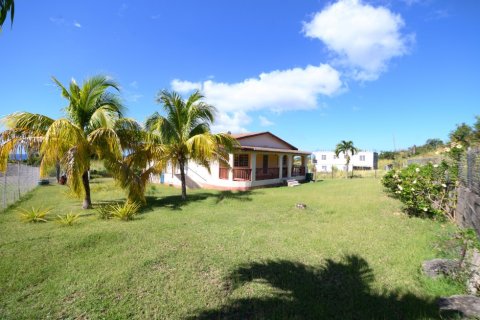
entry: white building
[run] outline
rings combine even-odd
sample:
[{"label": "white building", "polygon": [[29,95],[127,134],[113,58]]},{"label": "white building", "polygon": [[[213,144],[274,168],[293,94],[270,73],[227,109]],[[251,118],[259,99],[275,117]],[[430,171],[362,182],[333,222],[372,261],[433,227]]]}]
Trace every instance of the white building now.
[{"label": "white building", "polygon": [[[345,171],[346,167],[346,158],[344,154],[340,153],[338,158],[333,151],[317,151],[313,152],[316,162],[316,166],[317,172],[331,172],[333,167],[341,171]],[[350,172],[352,169],[357,170],[376,170],[378,167],[378,153],[374,152],[366,151],[360,151],[351,157],[348,169]]]},{"label": "white building", "polygon": [[[229,154],[229,165],[223,164],[218,161],[212,161],[209,171],[191,160],[186,167],[186,182],[188,188],[208,188],[228,190],[245,190],[256,187],[284,184],[286,180],[305,180],[307,171],[307,158],[311,153],[307,151],[301,151],[287,142],[269,132],[258,132],[260,133],[231,134],[239,142],[239,146],[234,153]],[[169,164],[163,174],[153,176],[151,181],[177,186],[181,185],[179,168],[172,168]]]}]

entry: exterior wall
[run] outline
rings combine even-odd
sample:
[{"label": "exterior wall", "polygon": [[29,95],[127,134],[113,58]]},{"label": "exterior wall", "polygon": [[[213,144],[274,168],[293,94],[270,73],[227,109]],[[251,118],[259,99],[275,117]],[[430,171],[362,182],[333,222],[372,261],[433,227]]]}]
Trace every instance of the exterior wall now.
[{"label": "exterior wall", "polygon": [[241,138],[237,141],[243,146],[260,147],[269,148],[284,149],[288,149],[292,148],[288,145],[277,139],[273,137],[268,134],[264,134],[260,135],[251,137]]},{"label": "exterior wall", "polygon": [[[316,166],[317,172],[331,172],[333,167],[341,171],[345,170],[346,166],[346,161],[345,156],[342,152],[337,159],[335,156],[335,153],[332,151],[319,151],[313,153],[317,162]],[[378,169],[378,154],[375,152],[361,151],[353,156],[352,155],[348,169],[350,172],[353,167],[367,167],[371,169]],[[361,156],[365,157],[364,161],[360,160]],[[326,157],[326,159],[322,161],[322,155]]]}]

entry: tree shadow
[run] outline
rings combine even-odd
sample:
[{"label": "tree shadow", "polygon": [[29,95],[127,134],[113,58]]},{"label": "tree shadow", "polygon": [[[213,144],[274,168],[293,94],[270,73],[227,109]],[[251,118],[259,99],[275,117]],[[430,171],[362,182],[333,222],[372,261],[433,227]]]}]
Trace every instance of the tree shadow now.
[{"label": "tree shadow", "polygon": [[229,303],[217,309],[201,310],[189,319],[415,319],[436,318],[440,317],[435,304],[411,293],[387,292],[378,293],[370,288],[374,278],[372,270],[364,259],[355,255],[345,256],[342,262],[327,260],[325,265],[320,267],[313,267],[297,262],[282,260],[255,262],[240,267],[231,273],[226,282],[228,289],[232,291],[244,285],[251,283],[261,283],[266,284],[274,288],[274,292],[264,297],[258,297],[234,299]]},{"label": "tree shadow", "polygon": [[[210,192],[212,193],[204,192],[191,193],[187,195],[187,200],[182,200],[181,195],[176,195],[163,197],[147,196],[146,197],[147,202],[146,209],[150,209],[152,210],[158,207],[165,207],[174,210],[182,210],[182,207],[194,202],[201,201],[211,198],[215,198],[215,204],[218,204],[225,200],[234,200],[243,202],[248,201],[252,201],[251,194],[252,196],[252,191],[248,190],[246,191],[237,191],[237,192],[226,190],[228,191]],[[258,190],[256,193],[259,194]]]}]

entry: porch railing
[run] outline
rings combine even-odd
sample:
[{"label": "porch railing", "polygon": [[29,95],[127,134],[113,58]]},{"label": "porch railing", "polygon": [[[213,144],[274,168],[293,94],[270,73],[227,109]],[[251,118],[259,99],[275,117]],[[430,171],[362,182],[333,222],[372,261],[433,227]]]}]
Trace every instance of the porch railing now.
[{"label": "porch railing", "polygon": [[251,180],[251,169],[249,168],[233,168],[233,180],[242,181],[247,181]]},{"label": "porch railing", "polygon": [[223,167],[219,168],[219,178],[221,179],[228,180],[229,176],[229,168],[221,168]]},{"label": "porch railing", "polygon": [[295,166],[293,167],[292,168],[292,176],[304,176],[305,174],[305,167],[303,166],[297,167],[299,166]]},{"label": "porch railing", "polygon": [[256,174],[255,179],[258,180],[277,179],[279,178],[279,168],[257,168],[256,170]]}]

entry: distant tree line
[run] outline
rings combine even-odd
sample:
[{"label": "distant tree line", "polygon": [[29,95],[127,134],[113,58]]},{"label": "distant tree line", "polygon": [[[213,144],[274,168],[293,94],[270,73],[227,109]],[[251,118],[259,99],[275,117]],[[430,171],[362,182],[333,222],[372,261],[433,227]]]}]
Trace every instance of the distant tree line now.
[{"label": "distant tree line", "polygon": [[471,146],[480,144],[480,116],[476,116],[476,122],[471,126],[465,123],[457,124],[455,129],[450,132],[449,137],[449,141],[445,142],[437,138],[433,138],[427,139],[425,143],[422,145],[417,146],[415,145],[405,150],[391,151],[381,151],[379,155],[379,159],[383,159],[392,160],[400,158],[405,158],[417,155],[420,155],[435,151],[440,148],[453,142],[455,143],[459,143],[466,148]]}]

